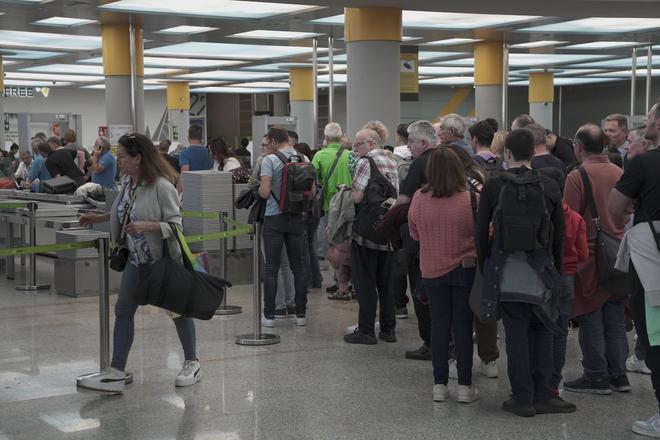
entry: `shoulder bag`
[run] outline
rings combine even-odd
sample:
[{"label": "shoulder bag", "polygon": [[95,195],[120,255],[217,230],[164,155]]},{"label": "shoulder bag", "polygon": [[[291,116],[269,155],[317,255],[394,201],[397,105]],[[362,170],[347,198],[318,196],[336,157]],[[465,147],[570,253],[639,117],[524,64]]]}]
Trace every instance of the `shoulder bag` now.
[{"label": "shoulder bag", "polygon": [[[127,263],[129,256],[129,249],[125,247],[126,235],[126,227],[130,220],[130,215],[137,193],[137,188],[129,195],[129,201],[124,206],[124,214],[120,226],[119,246],[111,248],[109,259],[110,257],[109,267],[113,270],[119,272],[123,272]],[[124,199],[125,192],[130,185],[127,183],[122,192],[120,202]]]},{"label": "shoulder bag", "polygon": [[614,268],[621,241],[619,238],[602,230],[600,223],[600,218],[595,201],[591,184],[587,173],[583,166],[579,170],[583,183],[587,203],[587,207],[590,211],[595,224],[597,233],[596,236],[595,251],[597,282],[598,286],[607,291],[613,294],[616,298],[621,299],[627,297],[629,290],[629,278],[628,273],[620,271]]}]

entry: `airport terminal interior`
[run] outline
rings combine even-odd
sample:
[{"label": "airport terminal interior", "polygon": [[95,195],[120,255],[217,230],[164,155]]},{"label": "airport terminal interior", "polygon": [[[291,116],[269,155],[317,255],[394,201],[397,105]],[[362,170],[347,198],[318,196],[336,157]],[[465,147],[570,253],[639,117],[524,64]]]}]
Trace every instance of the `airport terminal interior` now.
[{"label": "airport terminal interior", "polygon": [[[598,305],[606,386],[596,384],[587,320],[578,313],[562,326],[568,329],[562,382],[550,390],[563,411],[530,403],[532,414],[505,405],[518,397],[507,372],[519,355],[502,319],[488,328],[497,354],[484,361],[478,327],[474,335],[472,382],[464,380],[465,339],[453,334],[449,372],[449,398],[443,398],[441,361],[428,340],[439,331],[420,283],[426,264],[417,249],[416,288],[406,281],[407,262],[391,239],[376,245],[356,232],[346,242],[327,244],[326,228],[338,197],[328,198],[329,178],[346,174],[357,207],[358,182],[373,179],[375,164],[392,163],[400,205],[412,173],[431,173],[431,167],[417,167],[419,132],[428,126],[435,145],[455,143],[469,161],[483,146],[502,169],[518,160],[508,141],[539,126],[542,142],[561,164],[561,182],[588,159],[584,130],[600,132],[602,159],[617,170],[607,193],[622,175],[643,166],[632,154],[646,155],[660,145],[660,2],[656,0],[531,0],[439,2],[424,0],[313,0],[277,1],[189,0],[0,0],[0,261],[0,440],[101,439],[281,440],[292,439],[478,439],[583,440],[660,438],[660,417],[651,376],[660,384],[660,355],[639,341],[627,292]],[[133,329],[124,321],[139,287],[171,243],[185,262],[191,255],[193,271],[175,264],[195,282],[183,283],[165,269],[155,294],[136,310]],[[295,175],[316,170],[327,175],[315,181],[327,200],[312,197],[309,205],[288,203],[298,189],[285,190],[281,167]],[[218,301],[204,320],[188,305],[167,307],[161,303],[176,284],[187,299],[206,287]],[[280,164],[272,148],[309,156],[310,162]],[[467,271],[477,266],[475,244],[472,252],[454,267]],[[527,375],[532,389],[538,382],[548,353]],[[271,249],[278,234],[283,234],[286,261]],[[198,280],[226,279],[232,287],[212,289]],[[265,221],[252,221],[256,206],[266,198]],[[376,157],[369,169],[361,159],[367,145]],[[305,265],[296,265],[291,245],[305,252]],[[114,241],[126,242],[122,271]],[[338,150],[323,165],[318,153],[333,146]],[[52,158],[64,149],[69,170]],[[646,318],[650,340],[653,316],[647,299]],[[112,169],[108,185],[95,176]],[[559,155],[559,145],[568,146],[570,159]],[[139,199],[146,194],[156,199],[154,207]],[[159,219],[139,217],[155,209]],[[287,219],[274,228],[271,216]],[[535,351],[532,335],[524,351]],[[462,179],[470,185],[469,164]],[[242,207],[248,195],[259,200]],[[499,134],[503,148],[494,149]]]}]

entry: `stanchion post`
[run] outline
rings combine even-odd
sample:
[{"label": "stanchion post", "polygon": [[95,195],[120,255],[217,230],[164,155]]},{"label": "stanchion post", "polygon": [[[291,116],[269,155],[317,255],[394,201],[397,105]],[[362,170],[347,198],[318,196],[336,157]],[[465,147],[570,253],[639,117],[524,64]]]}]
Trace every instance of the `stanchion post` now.
[{"label": "stanchion post", "polygon": [[[50,289],[50,285],[46,284],[40,285],[37,284],[37,279],[36,254],[32,252],[29,257],[30,264],[29,271],[29,279],[25,285],[17,286],[16,289],[22,291],[27,291],[46,290]],[[37,244],[36,229],[37,231],[36,222],[36,212],[38,204],[35,202],[28,202],[30,246],[36,246]]]},{"label": "stanchion post", "polygon": [[[220,268],[219,277],[226,280],[227,272],[227,239],[223,237],[219,242],[219,264]],[[238,306],[227,305],[228,288],[225,288],[223,299],[220,307],[216,310],[215,315],[223,316],[228,315],[238,314],[242,312],[242,307]],[[220,232],[226,232],[227,228],[226,220],[227,216],[227,212],[219,212]]]},{"label": "stanchion post", "polygon": [[237,345],[259,346],[276,344],[280,342],[280,336],[273,334],[265,334],[261,332],[261,282],[260,278],[261,266],[261,223],[255,222],[253,233],[253,277],[254,333],[237,336],[235,341]]}]

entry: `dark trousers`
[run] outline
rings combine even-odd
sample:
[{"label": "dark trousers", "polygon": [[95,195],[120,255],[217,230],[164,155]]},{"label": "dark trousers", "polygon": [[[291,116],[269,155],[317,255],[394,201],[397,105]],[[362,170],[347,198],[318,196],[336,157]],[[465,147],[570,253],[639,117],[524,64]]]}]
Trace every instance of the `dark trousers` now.
[{"label": "dark trousers", "polygon": [[367,334],[374,335],[374,331],[377,303],[380,302],[380,325],[381,331],[393,331],[396,325],[393,292],[389,284],[392,267],[392,252],[369,249],[352,241],[352,253],[351,257],[353,285],[358,297],[359,309],[359,320],[358,324],[361,331]]},{"label": "dark trousers", "polygon": [[478,319],[474,318],[474,327],[476,334],[478,355],[481,360],[486,363],[492,362],[498,359],[500,355],[498,347],[498,322],[483,323]]},{"label": "dark trousers", "polygon": [[[562,286],[561,295],[559,301],[559,324],[563,330],[568,331],[569,320],[574,299],[574,275],[564,275],[562,278]],[[562,372],[565,365],[566,357],[567,338],[568,333],[558,334],[553,336],[553,375],[551,383],[553,390],[557,390],[562,379]]]},{"label": "dark trousers", "polygon": [[[395,264],[392,273],[391,285],[394,293],[395,308],[403,308],[407,306],[409,300],[406,293],[409,285],[415,313],[417,318],[419,334],[425,345],[430,346],[431,342],[431,323],[429,306],[420,302],[416,294],[417,287],[421,282],[421,274],[419,266],[419,257],[405,252],[400,258],[394,257]],[[404,253],[404,249],[398,252]]]},{"label": "dark trousers", "polygon": [[440,277],[429,279],[424,277],[423,282],[429,303],[431,315],[432,345],[432,359],[435,384],[448,384],[448,358],[450,334],[453,329],[457,364],[458,380],[459,385],[471,385],[472,381],[473,346],[472,336],[473,322],[473,314],[469,304],[469,296],[475,272],[475,268],[468,269],[459,267]]},{"label": "dark trousers", "polygon": [[296,312],[297,316],[304,316],[306,311],[307,295],[307,279],[304,264],[304,255],[303,251],[304,239],[304,224],[302,215],[278,215],[264,217],[263,234],[265,261],[264,294],[264,316],[270,318],[274,317],[278,274],[281,260],[282,246],[285,246],[289,262],[294,278]]},{"label": "dark trousers", "polygon": [[506,348],[508,363],[508,373],[513,397],[517,403],[530,405],[539,402],[547,401],[552,395],[551,383],[553,371],[553,335],[536,316],[533,311],[533,306],[525,303],[507,302],[501,302],[501,307],[503,322],[506,334]]},{"label": "dark trousers", "polygon": [[645,301],[645,292],[638,275],[631,261],[630,266],[630,270],[632,281],[632,292],[630,300],[630,308],[632,313],[637,334],[645,355],[646,366],[652,371],[651,378],[652,384],[655,391],[656,399],[660,407],[660,346],[650,346],[646,324]]},{"label": "dark trousers", "polygon": [[321,273],[317,250],[317,231],[319,227],[320,219],[311,217],[313,215],[304,215],[305,229],[305,240],[304,251],[305,267],[308,278],[312,285],[319,285],[323,282]]}]

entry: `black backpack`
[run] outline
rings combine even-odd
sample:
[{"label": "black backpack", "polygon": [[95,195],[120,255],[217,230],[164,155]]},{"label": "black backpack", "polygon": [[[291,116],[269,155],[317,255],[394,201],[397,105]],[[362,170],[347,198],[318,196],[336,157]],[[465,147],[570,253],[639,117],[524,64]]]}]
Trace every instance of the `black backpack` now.
[{"label": "black backpack", "polygon": [[372,157],[365,157],[369,162],[371,172],[370,177],[365,193],[363,201],[356,205],[356,216],[355,231],[364,238],[376,244],[388,244],[387,238],[376,230],[379,224],[389,209],[390,208],[382,203],[391,198],[396,199],[397,195],[396,189],[391,183],[379,170]]},{"label": "black backpack", "polygon": [[503,163],[503,159],[498,157],[493,157],[487,160],[482,157],[476,154],[474,157],[475,162],[480,166],[485,173],[487,178],[491,178],[496,176],[500,174],[505,171]]},{"label": "black backpack", "polygon": [[296,154],[292,155],[288,158],[282,153],[278,151],[274,153],[283,163],[281,187],[279,198],[272,194],[279,206],[283,214],[292,215],[312,212],[315,198],[317,174],[315,169],[310,162],[305,162],[303,156]]},{"label": "black backpack", "polygon": [[544,190],[541,180],[541,176],[535,171],[530,171],[522,175],[517,175],[506,172],[501,173],[499,177],[504,183],[499,195],[498,203],[493,215],[494,237],[500,249],[511,252],[522,251],[533,251],[550,247],[551,227],[550,215],[545,202]]}]

